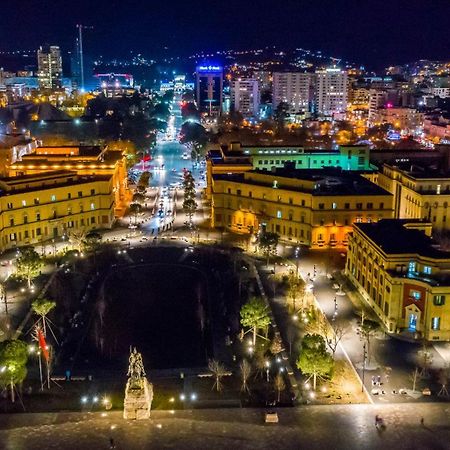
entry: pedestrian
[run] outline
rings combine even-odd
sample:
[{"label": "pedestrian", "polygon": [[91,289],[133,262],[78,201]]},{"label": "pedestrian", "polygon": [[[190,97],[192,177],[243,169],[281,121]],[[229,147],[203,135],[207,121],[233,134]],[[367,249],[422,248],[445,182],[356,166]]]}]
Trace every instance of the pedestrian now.
[{"label": "pedestrian", "polygon": [[425,418],[421,417],[420,422],[421,426],[424,426],[424,419]]},{"label": "pedestrian", "polygon": [[109,439],[110,445],[110,449],[114,449],[116,448],[115,446],[115,442],[113,438],[112,437]]},{"label": "pedestrian", "polygon": [[381,385],[381,377],[379,374],[377,377],[377,382],[380,387]]},{"label": "pedestrian", "polygon": [[376,385],[375,384],[375,376],[372,376],[372,386]]}]

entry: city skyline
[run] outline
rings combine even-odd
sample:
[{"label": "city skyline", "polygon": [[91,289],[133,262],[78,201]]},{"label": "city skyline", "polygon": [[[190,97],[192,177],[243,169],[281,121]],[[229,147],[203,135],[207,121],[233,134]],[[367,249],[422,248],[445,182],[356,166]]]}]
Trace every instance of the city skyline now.
[{"label": "city skyline", "polygon": [[[445,39],[447,10],[450,14],[450,4],[442,0],[437,0],[431,9],[428,2],[421,0],[391,2],[389,10],[380,10],[377,2],[370,0],[362,5],[353,0],[326,1],[313,5],[288,0],[280,7],[274,8],[272,3],[267,1],[245,4],[232,0],[225,5],[208,5],[208,12],[204,17],[200,13],[204,10],[205,2],[198,0],[186,4],[181,2],[172,3],[170,9],[164,4],[145,6],[133,1],[126,2],[120,9],[120,13],[109,2],[101,1],[93,5],[84,0],[79,1],[75,10],[67,13],[60,1],[42,8],[42,2],[31,0],[25,10],[17,10],[16,2],[6,0],[3,5],[11,14],[0,16],[0,50],[18,50],[17,43],[23,48],[36,48],[44,44],[59,45],[65,50],[73,50],[76,34],[76,24],[81,23],[93,27],[86,39],[86,50],[95,55],[115,56],[122,57],[131,51],[140,52],[151,57],[171,56],[201,51],[215,51],[228,48],[259,48],[269,45],[281,45],[290,48],[302,47],[345,59],[376,69],[393,64],[402,64],[419,59],[445,59],[450,52],[450,43]],[[18,30],[26,30],[19,37]]]}]

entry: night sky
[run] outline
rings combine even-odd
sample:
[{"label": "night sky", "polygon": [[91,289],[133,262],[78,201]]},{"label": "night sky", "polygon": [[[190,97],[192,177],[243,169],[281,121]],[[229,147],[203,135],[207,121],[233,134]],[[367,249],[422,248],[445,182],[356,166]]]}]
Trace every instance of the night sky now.
[{"label": "night sky", "polygon": [[92,55],[124,56],[132,49],[150,57],[163,55],[165,45],[169,55],[185,54],[198,50],[211,50],[231,48],[256,48],[271,45],[308,48],[371,66],[383,66],[394,63],[403,63],[419,59],[450,59],[450,0],[247,0],[172,0],[168,1],[140,0],[75,0],[69,1],[47,0],[0,0],[0,50],[33,49],[44,43],[58,44],[68,51],[72,48],[75,31],[74,25],[79,22],[96,27],[86,38],[86,45]]}]

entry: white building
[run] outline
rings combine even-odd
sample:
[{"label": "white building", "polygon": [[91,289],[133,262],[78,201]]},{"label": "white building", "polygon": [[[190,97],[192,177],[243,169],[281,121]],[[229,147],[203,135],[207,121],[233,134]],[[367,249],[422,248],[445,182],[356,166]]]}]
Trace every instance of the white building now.
[{"label": "white building", "polygon": [[60,48],[57,46],[41,46],[37,52],[38,68],[38,79],[40,88],[47,89],[57,89],[62,87],[62,61]]},{"label": "white building", "polygon": [[313,85],[314,75],[309,73],[295,72],[273,72],[273,111],[275,111],[278,105],[283,102],[290,105],[290,112],[294,113],[303,111],[306,112],[310,111],[310,106],[313,96]]},{"label": "white building", "polygon": [[332,116],[335,114],[345,112],[347,108],[348,95],[347,88],[347,80],[348,76],[347,72],[336,67],[326,69],[316,70],[315,98],[316,109],[319,115]]},{"label": "white building", "polygon": [[241,112],[243,116],[252,117],[258,116],[260,100],[259,85],[257,79],[238,79],[232,81],[230,85],[231,106],[233,110]]},{"label": "white building", "polygon": [[376,123],[378,113],[378,109],[382,107],[387,103],[388,95],[387,91],[378,89],[369,89],[369,113],[368,115],[369,125],[372,126]]}]

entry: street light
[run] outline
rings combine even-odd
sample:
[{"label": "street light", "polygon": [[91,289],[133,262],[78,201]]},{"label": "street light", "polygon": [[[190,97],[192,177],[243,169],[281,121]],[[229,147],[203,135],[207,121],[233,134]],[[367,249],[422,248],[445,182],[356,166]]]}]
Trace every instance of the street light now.
[{"label": "street light", "polygon": [[297,246],[295,250],[296,267],[296,275],[298,278],[299,266],[299,259],[300,247]]}]

